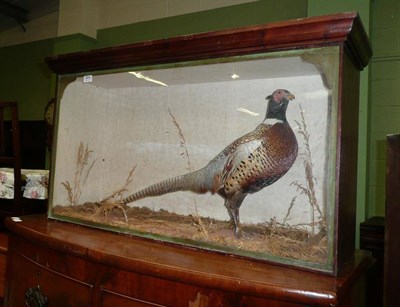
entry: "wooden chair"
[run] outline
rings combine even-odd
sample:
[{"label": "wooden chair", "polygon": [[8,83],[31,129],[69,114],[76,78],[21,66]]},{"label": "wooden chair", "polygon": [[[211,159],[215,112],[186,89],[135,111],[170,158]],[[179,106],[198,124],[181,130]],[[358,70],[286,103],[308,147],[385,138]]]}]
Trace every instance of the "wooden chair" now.
[{"label": "wooden chair", "polygon": [[6,257],[8,250],[8,233],[4,226],[4,221],[5,217],[36,213],[44,213],[47,209],[47,200],[27,199],[23,197],[22,187],[24,183],[22,176],[21,168],[29,168],[42,169],[45,165],[45,137],[44,122],[38,121],[26,121],[20,122],[18,114],[18,106],[17,102],[11,101],[0,101],[0,167],[12,168],[14,176],[13,199],[0,198],[0,306],[2,306],[2,299],[4,292],[6,261]]},{"label": "wooden chair", "polygon": [[[6,199],[0,198],[0,280],[0,300],[4,295],[6,260],[8,248],[8,234],[4,226],[4,217],[16,215],[21,212],[22,200],[22,184],[21,171],[20,140],[19,129],[18,106],[17,102],[13,101],[0,101],[0,167],[9,167],[13,169],[14,175],[14,199]],[[6,124],[5,116],[9,115],[11,119],[11,125]],[[11,129],[11,138],[9,137],[10,133]]]},{"label": "wooden chair", "polygon": [[42,170],[45,168],[46,150],[46,130],[45,121],[19,121],[18,112],[18,106],[17,102],[9,101],[0,101],[0,167],[12,168],[14,176],[13,199],[0,198],[0,229],[4,227],[4,218],[10,216],[18,216],[32,214],[43,213],[47,211],[47,199],[39,199],[23,197],[22,187],[25,186],[25,180],[22,169],[29,169]]},{"label": "wooden chair", "polygon": [[[9,167],[13,169],[14,173],[14,199],[0,199],[0,213],[1,225],[5,216],[16,215],[22,213],[22,194],[21,190],[22,186],[21,173],[21,159],[20,140],[18,106],[17,102],[13,101],[0,101],[0,167]],[[11,117],[11,140],[8,140],[7,135],[8,132],[5,123],[5,117],[8,113]]]},{"label": "wooden chair", "polygon": [[384,307],[400,306],[400,294],[399,290],[400,272],[400,241],[399,237],[400,233],[400,134],[395,134],[387,136],[387,165],[386,188],[386,211],[385,216],[386,220],[385,233],[384,271]]}]

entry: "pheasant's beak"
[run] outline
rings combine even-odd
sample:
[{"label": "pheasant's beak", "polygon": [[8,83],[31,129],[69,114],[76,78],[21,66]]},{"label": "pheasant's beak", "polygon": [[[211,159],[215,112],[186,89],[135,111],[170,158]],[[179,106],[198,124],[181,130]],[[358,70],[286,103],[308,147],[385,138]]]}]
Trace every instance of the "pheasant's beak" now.
[{"label": "pheasant's beak", "polygon": [[296,98],[295,97],[293,94],[289,93],[288,93],[286,97],[287,97],[288,100],[292,100]]}]

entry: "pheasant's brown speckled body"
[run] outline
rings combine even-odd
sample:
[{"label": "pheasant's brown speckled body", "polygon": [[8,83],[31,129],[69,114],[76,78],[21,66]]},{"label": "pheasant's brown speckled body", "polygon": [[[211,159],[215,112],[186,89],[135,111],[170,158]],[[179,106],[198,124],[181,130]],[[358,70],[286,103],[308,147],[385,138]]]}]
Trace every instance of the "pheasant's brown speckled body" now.
[{"label": "pheasant's brown speckled body", "polygon": [[150,186],[129,196],[122,201],[125,204],[147,197],[161,195],[177,191],[191,191],[197,193],[217,193],[225,199],[225,204],[234,227],[235,235],[239,236],[240,232],[239,209],[246,195],[256,192],[277,181],[291,168],[296,159],[298,151],[298,146],[296,138],[286,118],[286,111],[288,102],[295,97],[286,90],[279,89],[267,98],[269,102],[265,119],[255,130],[239,138],[229,145],[203,168],[188,174],[168,179]]}]

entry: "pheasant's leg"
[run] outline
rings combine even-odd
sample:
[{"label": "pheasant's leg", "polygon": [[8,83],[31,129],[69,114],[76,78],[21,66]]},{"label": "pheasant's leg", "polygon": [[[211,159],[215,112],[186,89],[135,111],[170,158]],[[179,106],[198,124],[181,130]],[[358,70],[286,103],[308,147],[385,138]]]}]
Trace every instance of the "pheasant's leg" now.
[{"label": "pheasant's leg", "polygon": [[246,195],[239,192],[235,194],[234,193],[233,197],[225,199],[225,204],[224,204],[227,209],[229,215],[233,224],[235,237],[236,236],[238,239],[241,235],[240,222],[239,213],[239,209]]},{"label": "pheasant's leg", "polygon": [[226,208],[228,212],[230,218],[230,222],[233,227],[234,227],[235,224],[234,219],[234,215],[233,215],[231,210],[229,206],[230,201],[226,199],[225,200],[224,205]]}]

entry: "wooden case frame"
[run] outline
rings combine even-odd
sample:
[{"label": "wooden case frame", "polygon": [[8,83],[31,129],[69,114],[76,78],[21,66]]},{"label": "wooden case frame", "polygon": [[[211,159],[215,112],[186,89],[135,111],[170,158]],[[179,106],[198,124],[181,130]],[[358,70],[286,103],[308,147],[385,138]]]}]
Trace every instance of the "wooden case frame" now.
[{"label": "wooden case frame", "polygon": [[[336,141],[335,196],[334,209],[333,238],[333,259],[331,268],[322,270],[326,273],[336,275],[344,264],[353,259],[355,247],[355,233],[357,166],[359,79],[359,72],[367,65],[372,53],[367,36],[357,13],[352,12],[332,15],[271,23],[263,25],[164,39],[56,56],[46,59],[51,70],[61,78],[73,74],[82,75],[109,70],[206,60],[266,53],[329,47],[337,47],[339,51],[338,67],[337,68],[338,84]],[[57,215],[53,214],[50,193],[50,202],[49,217],[57,219]],[[59,87],[58,94],[62,93],[63,89]],[[55,152],[57,146],[55,141]]]}]

